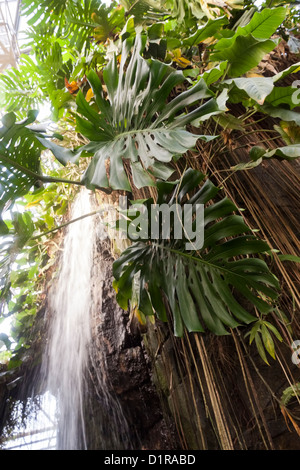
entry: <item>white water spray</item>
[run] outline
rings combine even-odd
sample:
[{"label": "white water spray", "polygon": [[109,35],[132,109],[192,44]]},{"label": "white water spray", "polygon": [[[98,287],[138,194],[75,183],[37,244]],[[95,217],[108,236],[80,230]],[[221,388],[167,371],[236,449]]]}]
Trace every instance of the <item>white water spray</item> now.
[{"label": "white water spray", "polygon": [[[51,292],[51,307],[52,315],[47,352],[47,389],[57,397],[58,415],[57,448],[63,450],[86,449],[86,437],[84,419],[84,382],[88,364],[88,349],[91,338],[90,316],[91,294],[90,284],[92,263],[92,250],[94,242],[95,232],[93,224],[93,217],[88,217],[69,225],[64,242],[63,254],[60,263],[60,271]],[[71,219],[79,217],[91,211],[90,193],[86,190],[79,193],[73,205]]]}]

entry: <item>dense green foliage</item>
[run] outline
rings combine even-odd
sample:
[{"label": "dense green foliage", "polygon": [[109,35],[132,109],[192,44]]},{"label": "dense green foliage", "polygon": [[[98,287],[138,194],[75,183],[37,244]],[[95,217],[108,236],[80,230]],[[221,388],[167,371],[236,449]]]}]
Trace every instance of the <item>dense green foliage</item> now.
[{"label": "dense green foliage", "polygon": [[[169,202],[169,190],[182,192],[182,199],[193,190],[192,201],[211,202],[218,190],[205,175],[189,170],[183,175],[184,190],[170,182],[177,161],[201,139],[205,143],[214,140],[219,149],[226,131],[237,130],[246,136],[249,131],[248,118],[257,114],[277,118],[274,133],[287,144],[271,151],[266,142],[251,149],[248,162],[241,162],[232,171],[240,171],[259,165],[266,158],[293,159],[300,156],[297,74],[300,68],[300,61],[272,76],[262,74],[260,63],[280,42],[282,37],[292,42],[298,54],[295,32],[298,10],[283,2],[258,8],[251,2],[227,1],[210,3],[203,0],[126,0],[106,6],[95,0],[60,1],[56,0],[32,1],[24,0],[22,13],[29,16],[28,43],[32,48],[32,55],[22,55],[17,69],[11,68],[0,75],[0,102],[6,113],[0,133],[1,194],[0,198],[1,226],[1,297],[4,316],[19,314],[20,332],[17,336],[24,338],[28,317],[36,312],[30,300],[25,310],[22,302],[29,288],[38,294],[38,287],[33,288],[40,270],[39,263],[47,263],[45,245],[33,241],[37,232],[59,226],[71,192],[65,189],[58,193],[57,188],[66,184],[84,185],[92,189],[128,190],[154,186],[158,191],[158,197]],[[266,350],[270,353],[270,331],[280,340],[279,332],[261,318],[274,308],[280,286],[263,259],[263,254],[270,251],[266,243],[251,235],[234,205],[226,198],[206,208],[206,224],[204,249],[192,253],[170,238],[162,243],[147,239],[136,242],[124,252],[114,266],[118,301],[127,310],[128,300],[134,302],[139,291],[137,307],[144,315],[157,314],[160,319],[167,320],[162,290],[175,320],[175,333],[182,336],[185,326],[190,331],[205,331],[207,326],[215,334],[226,334],[241,323],[256,322],[251,338],[255,338],[262,357],[266,360],[259,343],[261,333]],[[68,140],[58,133],[53,135],[32,125],[38,116],[33,109],[50,102],[53,121],[73,133],[74,139]],[[235,290],[252,303],[251,312],[246,311],[235,298]],[[19,211],[20,203],[31,204],[42,212],[37,216],[36,210]],[[45,150],[51,151],[56,160],[49,165],[45,159]],[[87,157],[88,165],[82,172],[77,165]],[[281,82],[287,77],[297,77],[287,86]],[[233,114],[231,108],[239,104],[240,115]],[[213,127],[222,131],[217,133],[210,132]]]},{"label": "dense green foliage", "polygon": [[[138,282],[138,291],[134,298],[138,299],[137,308],[146,315],[152,315],[154,309],[162,321],[167,320],[163,298],[165,296],[174,318],[175,335],[183,336],[184,326],[190,331],[205,332],[205,326],[215,334],[220,335],[228,334],[226,327],[232,328],[255,321],[256,317],[247,312],[237,301],[232,292],[232,288],[252,302],[261,314],[267,314],[273,307],[272,303],[277,299],[278,280],[270,272],[265,262],[258,258],[248,257],[268,251],[268,245],[253,235],[243,221],[242,217],[234,214],[237,209],[229,199],[224,198],[219,201],[206,207],[204,211],[204,243],[201,249],[187,251],[185,245],[189,238],[187,233],[180,239],[175,238],[174,229],[167,239],[162,238],[164,217],[157,220],[159,227],[157,239],[150,239],[148,233],[139,236],[144,240],[134,243],[125,250],[114,264],[114,275],[116,279],[117,300],[127,309],[127,301],[131,300],[136,278]],[[218,194],[218,189],[208,179],[189,200],[187,196],[204,180],[204,175],[197,171],[188,169],[180,182],[158,185],[158,204],[168,204],[170,208],[175,202],[182,207],[187,201],[190,205],[190,217],[197,212],[197,204],[206,204]],[[143,204],[150,209],[154,201],[146,200]],[[130,224],[137,222],[135,217],[131,217],[128,210]],[[149,226],[151,226],[151,213],[149,209]],[[199,318],[199,311],[202,318],[202,323]],[[155,218],[159,218],[158,211]]]}]

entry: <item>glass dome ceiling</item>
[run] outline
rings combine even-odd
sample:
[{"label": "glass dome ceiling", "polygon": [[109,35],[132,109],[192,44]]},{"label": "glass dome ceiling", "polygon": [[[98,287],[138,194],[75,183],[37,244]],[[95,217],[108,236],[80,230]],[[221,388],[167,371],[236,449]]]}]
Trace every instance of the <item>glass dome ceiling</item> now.
[{"label": "glass dome ceiling", "polygon": [[20,52],[18,44],[18,34],[20,22],[20,8],[21,0],[0,0],[0,74],[6,67],[16,66]]}]

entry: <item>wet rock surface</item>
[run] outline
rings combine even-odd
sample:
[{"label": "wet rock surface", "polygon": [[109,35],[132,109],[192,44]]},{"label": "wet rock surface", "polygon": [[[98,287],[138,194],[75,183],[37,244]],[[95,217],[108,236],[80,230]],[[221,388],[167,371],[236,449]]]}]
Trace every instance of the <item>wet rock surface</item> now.
[{"label": "wet rock surface", "polygon": [[[103,383],[111,395],[107,413],[112,416],[114,412],[112,408],[118,408],[117,426],[127,426],[127,431],[129,435],[124,447],[136,449],[161,449],[168,450],[181,448],[176,433],[174,421],[171,416],[164,413],[156,387],[153,381],[152,369],[139,327],[136,323],[135,318],[131,319],[129,313],[121,309],[117,304],[113,287],[112,264],[114,259],[111,254],[109,239],[99,239],[97,248],[96,246],[92,280],[93,309],[92,313],[93,331],[93,350],[91,354],[93,358],[92,372],[99,382]],[[98,388],[98,396],[95,401],[101,402],[101,394],[96,380],[96,388]]]}]

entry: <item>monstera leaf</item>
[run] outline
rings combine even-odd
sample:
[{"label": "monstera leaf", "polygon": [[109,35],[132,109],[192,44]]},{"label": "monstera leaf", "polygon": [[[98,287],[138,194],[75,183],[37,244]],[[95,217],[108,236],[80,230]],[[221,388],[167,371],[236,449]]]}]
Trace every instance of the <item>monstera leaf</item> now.
[{"label": "monstera leaf", "polygon": [[[162,236],[164,219],[161,220],[161,231],[158,237],[148,238],[145,228],[141,232],[141,238],[125,250],[113,264],[114,286],[117,292],[117,299],[122,308],[127,309],[129,300],[136,299],[137,307],[144,315],[156,315],[163,321],[167,320],[165,305],[167,304],[173,315],[175,334],[180,337],[186,327],[188,331],[203,332],[207,328],[218,336],[228,334],[228,328],[234,328],[241,324],[247,324],[258,319],[243,306],[245,300],[264,315],[273,309],[273,303],[277,298],[278,280],[269,270],[261,255],[269,249],[267,243],[256,238],[240,216],[234,214],[236,207],[228,198],[224,198],[212,203],[219,190],[208,180],[203,183],[204,175],[195,170],[188,169],[181,181],[173,183],[158,183],[158,197],[157,204],[171,207],[175,202],[182,208],[187,202],[193,207],[189,215],[196,214],[197,205],[205,205],[203,218],[204,242],[201,248],[196,250],[187,250],[185,244],[189,237],[175,237],[175,230],[171,229],[168,239]],[[136,222],[142,211],[142,206],[135,217],[128,212],[128,228]],[[148,210],[154,201],[146,200],[142,204]],[[148,222],[154,221],[152,211]]]},{"label": "monstera leaf", "polygon": [[[130,57],[131,41],[124,40],[119,70],[115,56],[103,71],[103,77],[107,91],[107,99],[105,99],[101,82],[97,74],[92,70],[87,76],[94,93],[97,110],[89,105],[80,91],[77,96],[77,130],[91,141],[82,149],[95,154],[83,178],[84,183],[90,187],[110,187],[114,189],[131,190],[125,169],[127,160],[133,179],[134,185],[139,188],[155,184],[155,178],[167,180],[173,172],[167,165],[175,155],[181,155],[193,147],[198,139],[210,140],[215,137],[194,135],[185,129],[186,125],[201,116],[208,116],[219,111],[219,105],[202,78],[195,85],[168,102],[169,96],[174,87],[183,83],[185,78],[182,72],[178,71],[159,61],[143,59],[140,54],[143,47],[141,36],[137,35],[134,44],[133,50]],[[187,106],[199,104],[204,98],[211,98],[190,112],[183,113]],[[109,177],[108,173],[107,162],[109,162]]]}]

